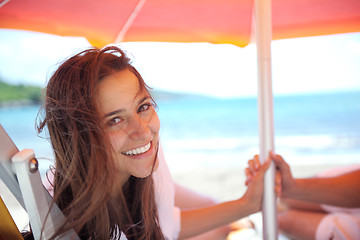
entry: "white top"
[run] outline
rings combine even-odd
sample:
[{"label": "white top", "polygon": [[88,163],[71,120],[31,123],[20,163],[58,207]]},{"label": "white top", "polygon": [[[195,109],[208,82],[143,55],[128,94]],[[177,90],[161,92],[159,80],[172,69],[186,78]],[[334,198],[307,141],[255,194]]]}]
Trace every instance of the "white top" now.
[{"label": "white top", "polygon": [[181,220],[180,213],[180,209],[174,205],[175,199],[175,192],[174,183],[167,165],[165,159],[161,146],[159,152],[159,167],[157,171],[153,175],[154,182],[155,186],[155,191],[156,201],[158,208],[158,212],[159,216],[160,226],[164,235],[166,239],[171,240],[179,239],[178,238],[180,231]]}]

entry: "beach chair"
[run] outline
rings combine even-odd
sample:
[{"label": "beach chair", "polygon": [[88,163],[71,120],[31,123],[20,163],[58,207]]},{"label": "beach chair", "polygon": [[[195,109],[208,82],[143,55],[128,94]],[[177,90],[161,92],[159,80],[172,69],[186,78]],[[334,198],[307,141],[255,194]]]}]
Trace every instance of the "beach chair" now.
[{"label": "beach chair", "polygon": [[[26,149],[19,151],[0,123],[0,178],[25,210],[28,214],[31,228],[34,239],[49,239],[56,230],[65,220],[65,218],[58,206],[52,202],[52,198],[42,184],[40,174],[38,170],[38,162],[34,155],[34,151],[30,149]],[[79,239],[74,230],[70,230],[58,239]],[[5,205],[5,209],[1,207],[1,211],[7,210]],[[7,239],[17,239],[15,238],[4,238]],[[8,217],[7,222],[11,220]],[[14,226],[9,223],[9,226]]]},{"label": "beach chair", "polygon": [[0,240],[5,240],[9,239],[14,240],[23,240],[23,238],[16,225],[7,208],[1,197],[0,198]]}]

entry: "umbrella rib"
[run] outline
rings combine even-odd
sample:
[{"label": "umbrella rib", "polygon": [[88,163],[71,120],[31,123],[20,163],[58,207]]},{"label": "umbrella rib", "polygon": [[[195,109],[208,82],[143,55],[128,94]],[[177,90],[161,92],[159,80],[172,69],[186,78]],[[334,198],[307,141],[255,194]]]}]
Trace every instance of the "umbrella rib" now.
[{"label": "umbrella rib", "polygon": [[10,1],[11,0],[5,0],[1,2],[0,3],[0,8],[4,6],[4,5]]},{"label": "umbrella rib", "polygon": [[115,39],[115,42],[122,42],[124,38],[124,37],[128,30],[131,26],[137,16],[139,12],[143,6],[145,4],[146,0],[139,0],[138,4],[137,4],[127,20],[124,25],[120,32],[117,35]]}]

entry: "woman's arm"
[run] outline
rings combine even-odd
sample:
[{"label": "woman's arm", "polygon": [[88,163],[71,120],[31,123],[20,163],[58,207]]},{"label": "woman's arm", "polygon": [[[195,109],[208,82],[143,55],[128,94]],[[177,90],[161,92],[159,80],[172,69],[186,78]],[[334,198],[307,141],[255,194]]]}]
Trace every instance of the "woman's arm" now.
[{"label": "woman's arm", "polygon": [[285,198],[292,198],[300,200],[323,204],[327,204],[342,207],[360,207],[360,170],[357,170],[334,177],[319,177],[300,179],[296,179],[292,177],[291,171],[288,165],[280,155],[271,154],[270,155],[276,166],[281,176],[280,180],[281,189],[278,189],[278,194]]},{"label": "woman's arm", "polygon": [[253,206],[250,206],[246,200],[241,198],[241,199],[223,203],[216,205],[211,207],[193,210],[183,211],[181,213],[181,230],[179,238],[180,239],[191,237],[228,224],[248,215],[254,213],[259,210]]},{"label": "woman's arm", "polygon": [[248,188],[243,197],[237,200],[226,202],[212,206],[193,210],[183,211],[181,213],[181,230],[179,238],[180,239],[191,237],[218,227],[226,225],[231,223],[250,214],[257,212],[261,209],[263,190],[263,185],[264,175],[270,164],[270,160],[262,165],[258,165],[255,171],[251,172],[251,179],[247,181]]}]

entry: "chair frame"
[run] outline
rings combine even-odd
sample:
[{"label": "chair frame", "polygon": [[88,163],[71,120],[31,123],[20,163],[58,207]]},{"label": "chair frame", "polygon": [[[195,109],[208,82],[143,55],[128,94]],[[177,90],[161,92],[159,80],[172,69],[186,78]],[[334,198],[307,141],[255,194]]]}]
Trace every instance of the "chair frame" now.
[{"label": "chair frame", "polygon": [[[32,149],[26,149],[19,151],[11,139],[0,124],[0,177],[18,201],[23,208],[27,211],[34,239],[39,240],[47,240],[55,233],[56,229],[64,223],[65,217],[48,192],[42,184],[40,174],[38,168],[38,162]],[[56,239],[70,239],[77,240],[79,238],[73,229],[72,229]]]}]

